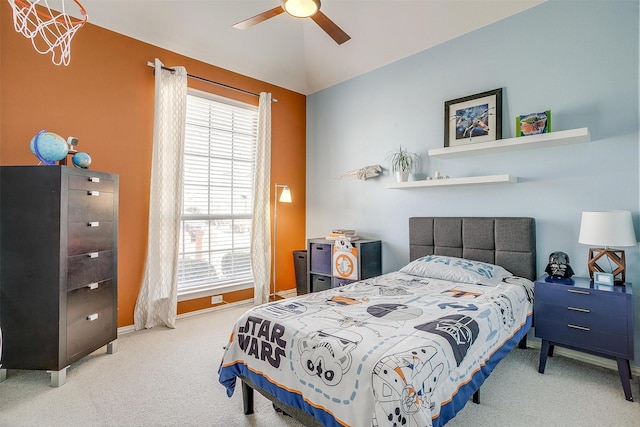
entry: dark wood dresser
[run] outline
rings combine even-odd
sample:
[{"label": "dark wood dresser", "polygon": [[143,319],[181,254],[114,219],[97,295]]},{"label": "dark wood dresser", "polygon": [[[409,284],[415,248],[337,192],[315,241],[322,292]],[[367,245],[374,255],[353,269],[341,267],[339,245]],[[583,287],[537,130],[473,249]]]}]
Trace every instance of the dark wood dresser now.
[{"label": "dark wood dresser", "polygon": [[51,386],[60,386],[66,381],[66,370],[69,365],[105,345],[109,354],[116,350],[117,328],[117,240],[118,218],[118,175],[64,166],[2,166],[0,170],[0,326],[3,336],[3,350],[0,374],[0,380],[6,378],[6,369],[26,369],[51,371]]}]

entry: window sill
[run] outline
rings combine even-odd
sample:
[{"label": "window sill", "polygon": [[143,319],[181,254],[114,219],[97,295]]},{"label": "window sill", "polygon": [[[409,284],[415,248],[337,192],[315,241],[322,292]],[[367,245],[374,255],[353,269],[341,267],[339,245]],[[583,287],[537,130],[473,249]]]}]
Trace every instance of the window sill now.
[{"label": "window sill", "polygon": [[253,288],[253,284],[249,283],[244,283],[242,284],[232,284],[213,287],[208,287],[204,289],[187,289],[182,291],[178,290],[178,302],[190,300],[212,296],[217,295]]}]

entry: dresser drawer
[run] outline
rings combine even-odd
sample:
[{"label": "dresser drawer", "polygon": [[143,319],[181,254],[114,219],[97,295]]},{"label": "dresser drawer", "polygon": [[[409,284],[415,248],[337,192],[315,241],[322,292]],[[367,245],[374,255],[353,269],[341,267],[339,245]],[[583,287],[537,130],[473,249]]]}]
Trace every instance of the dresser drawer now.
[{"label": "dresser drawer", "polygon": [[67,324],[73,323],[81,319],[85,319],[89,316],[96,313],[105,308],[113,306],[114,302],[114,292],[113,285],[111,280],[107,280],[96,284],[94,290],[87,286],[67,292]]},{"label": "dresser drawer", "polygon": [[556,284],[552,285],[543,285],[537,284],[535,290],[535,301],[542,303],[576,307],[586,309],[592,312],[611,313],[622,315],[626,312],[626,300],[624,294],[617,294],[610,292],[591,290],[593,289],[583,289],[560,285]]},{"label": "dresser drawer", "polygon": [[113,193],[115,189],[115,181],[112,179],[106,178],[96,173],[90,173],[87,175],[68,174],[68,188],[70,189],[102,191]]},{"label": "dresser drawer", "polygon": [[95,252],[91,254],[83,254],[69,257],[67,261],[67,290],[70,290],[93,283],[103,281],[112,278],[113,274],[113,251],[104,251],[102,252]]},{"label": "dresser drawer", "polygon": [[105,251],[114,249],[115,239],[114,229],[115,225],[113,222],[101,222],[96,226],[89,226],[87,222],[68,223],[68,239],[67,244],[68,256],[83,254],[93,252]]},{"label": "dresser drawer", "polygon": [[310,260],[310,271],[312,272],[330,275],[332,274],[332,245],[323,243],[310,243],[310,252],[309,256]]},{"label": "dresser drawer", "polygon": [[543,322],[546,319],[553,319],[559,323],[570,324],[588,328],[592,330],[604,333],[621,334],[626,336],[627,332],[627,317],[624,311],[613,314],[600,311],[585,311],[586,309],[579,308],[571,306],[565,306],[545,304],[540,304],[535,307],[536,319],[536,327],[539,321]]},{"label": "dresser drawer", "polygon": [[94,190],[70,190],[68,196],[69,200],[68,209],[68,222],[77,222],[84,221],[88,222],[95,221],[113,221],[114,217],[114,193]]},{"label": "dresser drawer", "polygon": [[535,331],[535,335],[556,344],[562,344],[599,353],[616,357],[629,358],[632,351],[626,335],[609,333],[597,329],[585,330],[577,328],[583,325],[573,325],[574,327],[569,326],[568,322],[561,322],[556,319],[544,318],[536,318]]},{"label": "dresser drawer", "polygon": [[67,325],[67,339],[66,346],[68,363],[71,363],[103,346],[117,338],[117,330],[114,325],[114,316],[115,312],[113,308],[109,307],[97,312],[94,320],[83,318]]}]

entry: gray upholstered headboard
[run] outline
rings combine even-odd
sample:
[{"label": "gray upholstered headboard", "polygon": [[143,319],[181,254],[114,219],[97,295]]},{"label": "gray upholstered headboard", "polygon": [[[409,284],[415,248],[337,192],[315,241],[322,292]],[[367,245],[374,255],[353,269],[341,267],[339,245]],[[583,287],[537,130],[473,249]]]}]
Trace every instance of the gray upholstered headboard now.
[{"label": "gray upholstered headboard", "polygon": [[536,280],[536,243],[535,222],[534,218],[520,217],[411,217],[409,221],[410,261],[426,255],[441,255],[458,257],[500,265],[515,275],[532,280]]}]

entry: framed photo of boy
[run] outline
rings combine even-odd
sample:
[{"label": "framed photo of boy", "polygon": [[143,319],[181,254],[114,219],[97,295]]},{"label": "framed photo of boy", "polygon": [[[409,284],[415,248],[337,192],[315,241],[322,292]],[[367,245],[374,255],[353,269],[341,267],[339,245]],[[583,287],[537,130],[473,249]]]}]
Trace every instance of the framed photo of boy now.
[{"label": "framed photo of boy", "polygon": [[445,102],[444,125],[444,147],[450,147],[474,143],[494,141],[502,138],[502,88],[497,89],[448,101]]}]

